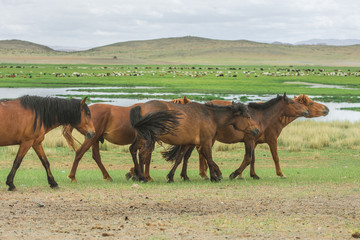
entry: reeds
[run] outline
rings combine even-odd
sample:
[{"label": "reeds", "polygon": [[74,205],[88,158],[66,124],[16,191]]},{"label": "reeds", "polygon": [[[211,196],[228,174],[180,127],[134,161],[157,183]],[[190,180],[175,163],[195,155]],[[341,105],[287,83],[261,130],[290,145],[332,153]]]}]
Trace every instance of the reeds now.
[{"label": "reeds", "polygon": [[[360,148],[360,122],[354,122],[356,123],[334,121],[332,122],[318,122],[311,120],[306,120],[304,121],[295,121],[285,128],[283,130],[278,140],[278,146],[290,151],[300,151],[305,148],[314,149],[330,148],[337,149],[341,149],[345,148],[349,149]],[[62,130],[60,126],[47,134],[43,143],[44,148],[48,151],[53,148],[68,148],[68,145],[65,139],[62,135]],[[243,149],[244,147],[243,143],[231,144],[226,144],[215,142],[213,149],[215,151],[232,151],[240,148]],[[105,141],[102,145],[100,142],[100,151],[110,151],[116,149],[122,152],[128,152],[128,146],[123,146],[115,145]],[[2,151],[5,151],[15,156],[19,146],[10,146],[6,148],[2,148]],[[75,130],[73,132],[73,136],[79,141],[78,146],[84,141],[84,136]],[[258,148],[266,148],[266,145],[258,145]]]}]

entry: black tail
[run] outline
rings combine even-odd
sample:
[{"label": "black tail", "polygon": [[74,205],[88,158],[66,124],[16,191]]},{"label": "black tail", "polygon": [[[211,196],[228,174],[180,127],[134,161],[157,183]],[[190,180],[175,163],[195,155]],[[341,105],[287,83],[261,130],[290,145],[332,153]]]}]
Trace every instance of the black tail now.
[{"label": "black tail", "polygon": [[130,123],[133,128],[136,129],[138,135],[142,138],[148,141],[149,145],[152,146],[159,140],[160,135],[172,134],[173,130],[175,130],[179,124],[178,117],[180,115],[178,112],[170,110],[164,111],[160,111],[148,114],[143,117],[140,114],[141,106],[137,106],[132,108],[130,112]]},{"label": "black tail", "polygon": [[[181,152],[182,150],[182,146],[173,145],[170,149],[166,151],[161,153],[163,157],[166,161],[175,161],[177,157]],[[184,159],[186,159],[190,158],[191,155],[193,150],[196,147],[192,146],[187,151],[184,156]]]}]

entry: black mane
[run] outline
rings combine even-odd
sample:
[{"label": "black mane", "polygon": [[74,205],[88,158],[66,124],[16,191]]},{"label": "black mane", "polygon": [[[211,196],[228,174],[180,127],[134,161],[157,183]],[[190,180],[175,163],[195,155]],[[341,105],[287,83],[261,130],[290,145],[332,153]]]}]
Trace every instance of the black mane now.
[{"label": "black mane", "polygon": [[[268,108],[274,105],[280,101],[282,100],[283,96],[279,95],[277,97],[270,100],[264,103],[260,103],[252,102],[248,103],[248,107],[251,108],[259,110],[263,110]],[[284,98],[287,99],[287,97]]]},{"label": "black mane", "polygon": [[232,105],[217,105],[210,102],[209,103],[205,103],[205,106],[212,108],[216,110],[224,110],[228,111],[230,110],[234,113],[241,112],[241,115],[246,115],[248,112],[248,108],[245,104],[241,103],[235,103],[234,101]]},{"label": "black mane", "polygon": [[[52,127],[57,123],[59,123],[62,125],[69,124],[74,126],[80,123],[81,119],[81,100],[73,99],[69,100],[58,98],[46,97],[32,96],[26,95],[19,98],[22,106],[26,109],[32,109],[35,113],[35,119],[33,129],[36,130],[38,116],[40,120],[40,127],[43,125],[48,129]],[[87,105],[85,103],[83,107],[87,116],[90,116],[90,111]]]}]

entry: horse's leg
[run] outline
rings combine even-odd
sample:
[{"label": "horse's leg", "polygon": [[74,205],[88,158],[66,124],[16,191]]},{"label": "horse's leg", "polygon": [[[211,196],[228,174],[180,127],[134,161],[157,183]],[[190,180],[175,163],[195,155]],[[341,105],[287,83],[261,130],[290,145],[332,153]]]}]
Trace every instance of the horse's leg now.
[{"label": "horse's leg", "polygon": [[93,145],[94,141],[96,141],[98,141],[97,139],[95,140],[94,140],[94,138],[90,139],[86,139],[79,149],[76,151],[76,155],[70,172],[68,176],[69,180],[70,178],[72,182],[76,182],[76,177],[75,179],[76,172],[79,162],[87,150]]},{"label": "horse's leg", "polygon": [[207,180],[209,179],[206,173],[207,171],[208,166],[206,160],[203,155],[202,155],[200,150],[198,146],[197,149],[199,156],[199,174],[203,179]]},{"label": "horse's leg", "polygon": [[33,140],[29,140],[31,141],[24,142],[20,144],[15,160],[14,160],[12,168],[7,178],[6,184],[9,186],[8,190],[11,191],[15,191],[16,189],[15,185],[13,183],[14,177],[18,168],[19,168],[23,159],[23,158],[27,152],[33,144]]},{"label": "horse's leg", "polygon": [[36,142],[32,146],[40,160],[41,160],[42,164],[46,170],[48,182],[51,188],[57,189],[59,188],[51,172],[50,168],[50,164],[46,156],[43,148],[41,144],[41,142]]},{"label": "horse's leg", "polygon": [[95,141],[93,145],[92,146],[92,157],[95,161],[100,169],[103,175],[103,179],[110,181],[112,181],[112,179],[107,171],[104,166],[101,160],[100,152],[99,147],[99,141]]},{"label": "horse's leg", "polygon": [[245,145],[245,152],[244,159],[239,168],[234,171],[229,177],[230,179],[234,179],[235,178],[239,175],[242,174],[243,170],[250,164],[252,159],[252,155],[254,151],[254,148],[255,144],[254,140],[246,140],[244,141]]},{"label": "horse's leg", "polygon": [[255,173],[255,152],[256,144],[255,146],[252,153],[252,157],[250,165],[250,177],[252,177],[252,178],[257,180],[261,178]]},{"label": "horse's leg", "polygon": [[221,177],[221,174],[219,175],[220,170],[217,164],[213,161],[212,154],[212,149],[211,151],[212,145],[210,144],[202,146],[201,146],[200,150],[200,154],[203,154],[208,164],[210,172],[210,180],[216,182],[221,180],[220,175]]},{"label": "horse's leg", "polygon": [[275,163],[276,171],[277,176],[281,176],[280,177],[285,179],[287,177],[282,173],[279,162],[279,158],[277,148],[277,138],[276,140],[269,143],[268,144],[270,148],[274,163]]},{"label": "horse's leg", "polygon": [[138,173],[138,177],[140,181],[143,180],[141,181],[147,182],[147,179],[145,178],[144,171],[144,163],[150,160],[152,152],[153,152],[154,146],[152,145],[149,146],[148,143],[143,141],[143,144],[139,145],[141,146],[139,149],[139,162],[137,165],[137,161],[134,161],[134,165],[135,169],[134,171],[136,174],[136,172]]},{"label": "horse's leg", "polygon": [[186,152],[184,156],[183,165],[182,170],[180,175],[182,179],[183,178],[184,181],[190,181],[190,180],[187,174],[187,167],[188,161],[190,157],[193,150],[194,150],[195,146],[191,145],[193,146],[190,146],[188,150]]},{"label": "horse's leg", "polygon": [[146,160],[144,164],[145,164],[145,171],[144,175],[148,182],[149,181],[154,181],[151,177],[149,171],[150,171],[151,157],[151,151],[148,157],[147,155],[146,159],[145,157]]},{"label": "horse's leg", "polygon": [[168,182],[169,183],[174,182],[174,175],[176,170],[178,166],[181,162],[183,158],[189,147],[190,146],[181,146],[180,148],[180,152],[176,157],[175,162],[171,170],[170,171],[167,176]]},{"label": "horse's leg", "polygon": [[[138,165],[137,154],[138,149],[137,145],[137,141],[133,141],[135,142],[133,143],[129,146],[130,155],[131,154],[134,165]],[[127,180],[128,180],[132,177],[133,177],[138,174],[135,171],[135,167],[131,167],[133,168],[130,168],[129,172],[125,175]]]}]

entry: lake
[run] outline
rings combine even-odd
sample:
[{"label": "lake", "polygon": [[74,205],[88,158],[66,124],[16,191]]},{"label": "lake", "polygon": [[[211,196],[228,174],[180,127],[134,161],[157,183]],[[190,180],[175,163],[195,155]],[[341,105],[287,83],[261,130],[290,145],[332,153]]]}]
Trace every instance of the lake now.
[{"label": "lake", "polygon": [[[0,88],[0,98],[15,98],[20,97],[24,95],[51,96],[66,95],[80,95],[78,94],[84,95],[89,94],[93,95],[100,94],[104,95],[107,94],[115,94],[113,93],[93,92],[89,93],[82,91],[76,91],[83,88],[76,87],[78,88]],[[349,121],[351,122],[360,121],[360,112],[345,110],[340,110],[340,108],[349,107],[360,107],[360,103],[324,103],[330,110],[329,116],[324,117],[314,118],[313,121]],[[136,103],[141,102],[145,102],[151,99],[140,99],[142,100],[135,99],[115,98],[117,99],[103,98],[104,99],[92,97],[93,100],[101,100],[105,103],[121,106],[129,106]],[[246,95],[230,95],[226,98],[230,100],[235,97],[238,98],[242,96],[246,96],[252,101],[266,101],[276,96],[268,96]],[[179,97],[186,95],[190,100],[193,93],[186,93],[182,94],[179,94]],[[98,88],[90,88],[93,89],[106,89],[106,87],[100,87]],[[287,95],[292,98],[292,95]],[[144,87],[138,87],[139,89]],[[86,87],[85,89],[90,89]],[[162,95],[165,93],[161,93]]]}]

